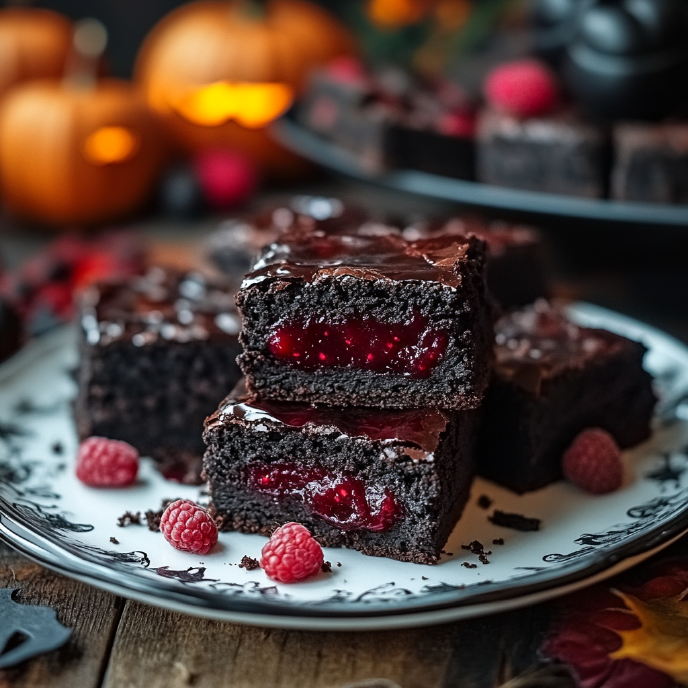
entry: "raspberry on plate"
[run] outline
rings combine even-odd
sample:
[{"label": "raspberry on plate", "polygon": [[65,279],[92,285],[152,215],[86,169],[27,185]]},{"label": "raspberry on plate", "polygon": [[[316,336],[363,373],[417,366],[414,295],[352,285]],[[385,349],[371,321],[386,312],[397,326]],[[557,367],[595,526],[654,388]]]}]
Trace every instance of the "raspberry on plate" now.
[{"label": "raspberry on plate", "polygon": [[133,484],[137,476],[139,463],[139,452],[129,444],[125,442],[101,437],[93,436],[84,440],[79,447],[77,454],[76,474],[78,479],[85,484],[94,487],[124,487]]},{"label": "raspberry on plate", "polygon": [[485,84],[485,95],[490,104],[498,109],[518,117],[528,117],[546,114],[554,108],[558,101],[558,90],[556,81],[554,76],[547,66],[536,60],[528,59],[500,65],[489,74]]},{"label": "raspberry on plate", "polygon": [[562,463],[563,472],[567,479],[582,489],[593,494],[604,494],[616,491],[621,485],[623,481],[623,464],[620,450],[614,438],[607,432],[598,428],[592,428],[584,431],[579,434],[564,455]]},{"label": "raspberry on plate", "polygon": [[321,570],[324,559],[323,551],[319,543],[314,539],[309,530],[299,523],[290,522],[277,529],[272,535],[269,541],[263,548],[260,564],[269,578],[278,582],[289,583],[303,580],[312,576]]},{"label": "raspberry on plate", "polygon": [[160,530],[167,541],[178,550],[199,554],[205,554],[217,543],[218,533],[216,525],[206,510],[189,500],[180,499],[173,502],[165,509],[160,522]]}]

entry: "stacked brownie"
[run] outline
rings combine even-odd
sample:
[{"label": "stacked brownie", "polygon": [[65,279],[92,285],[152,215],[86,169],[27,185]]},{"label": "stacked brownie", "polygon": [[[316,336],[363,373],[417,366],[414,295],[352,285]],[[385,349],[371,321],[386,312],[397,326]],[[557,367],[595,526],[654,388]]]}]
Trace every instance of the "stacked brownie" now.
[{"label": "stacked brownie", "polygon": [[263,252],[244,281],[236,300],[243,319],[241,366],[246,376],[246,390],[232,393],[206,422],[204,470],[209,482],[214,510],[226,528],[268,534],[277,522],[296,520],[306,525],[327,545],[345,545],[370,554],[423,563],[435,563],[467,499],[473,473],[477,412],[491,375],[493,333],[485,285],[486,243],[474,235],[449,234],[412,241],[402,238],[399,228],[363,223],[360,227],[329,232],[295,227]]}]

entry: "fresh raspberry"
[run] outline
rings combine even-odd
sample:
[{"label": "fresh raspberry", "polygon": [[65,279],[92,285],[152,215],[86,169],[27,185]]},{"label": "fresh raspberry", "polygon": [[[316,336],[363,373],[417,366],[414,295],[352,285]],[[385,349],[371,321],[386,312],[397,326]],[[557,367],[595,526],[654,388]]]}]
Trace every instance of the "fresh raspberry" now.
[{"label": "fresh raspberry", "polygon": [[180,499],[173,502],[165,510],[160,521],[160,529],[167,541],[174,547],[179,550],[200,554],[205,554],[217,543],[218,537],[217,527],[206,510],[189,500]]},{"label": "fresh raspberry", "polygon": [[496,108],[518,117],[527,117],[545,114],[553,109],[558,101],[558,90],[556,80],[554,76],[547,66],[535,60],[527,59],[502,65],[494,69],[487,77],[484,88],[485,95],[489,103]]},{"label": "fresh raspberry", "polygon": [[88,438],[82,442],[77,453],[76,474],[79,480],[87,485],[95,487],[122,487],[130,485],[135,481],[138,472],[139,458],[138,451],[130,445],[121,441],[94,436]]},{"label": "fresh raspberry", "polygon": [[562,465],[564,474],[568,480],[582,489],[593,494],[604,494],[612,492],[620,488],[623,480],[623,464],[620,450],[614,438],[606,431],[597,428],[593,428],[584,431],[579,434],[563,456]]},{"label": "fresh raspberry", "polygon": [[324,559],[323,551],[320,545],[313,537],[307,528],[298,523],[290,522],[277,529],[272,535],[268,543],[263,547],[260,564],[267,576],[273,580],[284,583],[291,583],[311,577],[321,570]]}]

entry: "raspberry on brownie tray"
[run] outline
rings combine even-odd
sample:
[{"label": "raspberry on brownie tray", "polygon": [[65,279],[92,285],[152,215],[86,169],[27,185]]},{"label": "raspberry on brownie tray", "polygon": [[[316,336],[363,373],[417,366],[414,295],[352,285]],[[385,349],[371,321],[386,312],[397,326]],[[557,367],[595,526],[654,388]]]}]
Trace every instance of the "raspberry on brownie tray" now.
[{"label": "raspberry on brownie tray", "polygon": [[565,452],[579,433],[590,428],[598,428],[609,433],[621,448],[630,447],[648,438],[656,399],[652,387],[652,378],[642,367],[645,348],[642,344],[604,330],[581,327],[571,322],[561,310],[541,300],[531,306],[504,316],[496,325],[496,364],[494,378],[485,398],[478,448],[478,473],[519,493],[541,488],[563,476],[562,462]]},{"label": "raspberry on brownie tray", "polygon": [[78,433],[81,438],[96,435],[128,442],[142,454],[152,456],[167,476],[186,482],[198,482],[204,445],[202,439],[203,422],[241,376],[235,360],[240,350],[238,342],[239,318],[233,307],[233,296],[221,283],[210,282],[199,274],[151,268],[146,275],[122,281],[96,284],[83,293],[80,300],[80,368],[78,376],[79,391],[75,406]]},{"label": "raspberry on brownie tray", "polygon": [[291,232],[266,249],[244,281],[236,299],[244,321],[240,338],[245,350],[239,358],[250,392],[264,398],[342,406],[467,409],[479,406],[489,378],[493,339],[485,285],[485,243],[474,236],[451,235],[409,242],[403,239],[398,228],[370,223],[351,233]]},{"label": "raspberry on brownie tray", "polygon": [[474,470],[473,448],[476,411],[398,410],[314,407],[304,404],[252,400],[236,390],[206,422],[204,472],[209,481],[213,513],[221,519],[223,529],[270,535],[276,523],[295,521],[305,525],[324,546],[346,546],[368,554],[421,563],[435,563],[466,502]]}]

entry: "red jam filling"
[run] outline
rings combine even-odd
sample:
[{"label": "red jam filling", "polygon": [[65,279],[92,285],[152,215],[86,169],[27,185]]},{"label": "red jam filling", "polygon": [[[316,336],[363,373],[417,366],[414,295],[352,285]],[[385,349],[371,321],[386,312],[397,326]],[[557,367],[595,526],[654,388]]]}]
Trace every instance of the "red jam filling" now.
[{"label": "red jam filling", "polygon": [[333,324],[314,319],[290,321],[277,327],[268,339],[268,349],[274,358],[304,370],[311,371],[322,368],[357,368],[379,373],[393,373],[421,379],[427,378],[443,357],[448,341],[447,332],[429,327],[428,318],[416,313],[411,321],[399,324],[383,323],[370,318],[351,318],[342,323]]},{"label": "red jam filling", "polygon": [[248,484],[258,491],[278,497],[299,497],[313,514],[342,530],[364,530],[376,532],[387,531],[401,518],[402,512],[392,492],[368,485],[364,481],[345,474],[331,475],[321,468],[313,467],[307,469],[294,463],[276,463],[267,465],[255,465],[250,467],[248,473]]}]

